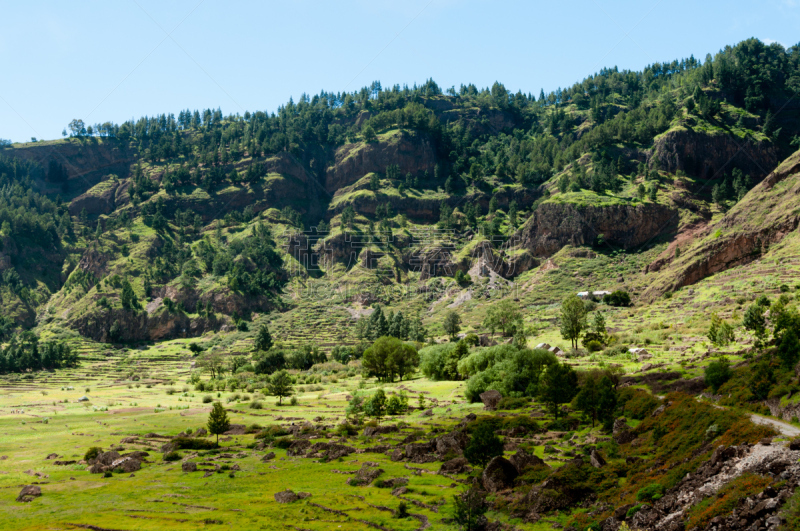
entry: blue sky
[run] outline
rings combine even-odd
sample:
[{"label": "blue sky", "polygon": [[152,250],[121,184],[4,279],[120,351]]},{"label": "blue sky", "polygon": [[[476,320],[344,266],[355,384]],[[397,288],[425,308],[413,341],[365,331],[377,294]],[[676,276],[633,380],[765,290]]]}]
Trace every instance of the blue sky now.
[{"label": "blue sky", "polygon": [[258,2],[206,0],[139,0],[63,2],[33,0],[5,4],[0,22],[0,55],[3,65],[0,86],[0,137],[20,141],[57,138],[70,119],[80,118],[90,124],[106,121],[120,122],[147,114],[219,107],[226,113],[275,109],[291,97],[321,91],[353,91],[378,79],[386,86],[434,79],[444,88],[471,82],[482,88],[499,79],[509,90],[535,93],[566,87],[605,66],[640,70],[646,64],[694,55],[699,58],[751,36],[789,46],[800,43],[800,0],[724,1],[632,1],[574,0],[566,2],[479,0],[368,0]]}]

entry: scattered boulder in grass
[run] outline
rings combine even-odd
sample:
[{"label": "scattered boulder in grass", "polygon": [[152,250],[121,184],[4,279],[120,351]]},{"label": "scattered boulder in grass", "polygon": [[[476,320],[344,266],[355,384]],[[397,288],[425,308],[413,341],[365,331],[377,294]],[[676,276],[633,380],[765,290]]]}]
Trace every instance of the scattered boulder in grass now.
[{"label": "scattered boulder in grass", "polygon": [[277,455],[273,452],[270,452],[268,453],[262,457],[261,461],[263,462],[267,462],[275,458],[276,456]]},{"label": "scattered boulder in grass", "polygon": [[25,485],[22,489],[15,501],[22,502],[29,502],[33,500],[33,499],[42,495],[40,486],[35,485]]},{"label": "scattered boulder in grass", "polygon": [[619,521],[623,521],[627,518],[627,514],[629,510],[635,506],[635,504],[626,504],[621,506],[616,509],[613,514],[613,518]]},{"label": "scattered boulder in grass", "polygon": [[203,437],[207,437],[208,433],[206,429],[201,427],[195,432],[193,436],[196,438]]},{"label": "scattered boulder in grass", "polygon": [[136,459],[142,460],[150,455],[148,452],[144,451],[134,451],[122,455],[122,457],[132,457]]},{"label": "scattered boulder in grass", "polygon": [[312,496],[311,493],[305,492],[299,492],[298,491],[297,496],[299,499],[304,499],[309,498]]},{"label": "scattered boulder in grass", "polygon": [[89,397],[86,396],[82,396],[76,401],[81,402],[88,402],[90,400]]},{"label": "scattered boulder in grass", "polygon": [[593,449],[590,455],[590,463],[593,467],[597,468],[601,468],[606,465],[606,462],[602,455],[597,452],[597,450]]},{"label": "scattered boulder in grass", "polygon": [[404,486],[403,486],[395,488],[391,491],[391,495],[395,496],[399,496],[405,494],[409,492],[408,488]]},{"label": "scattered boulder in grass", "polygon": [[225,433],[224,431],[224,435],[242,435],[246,433],[246,426],[243,424],[230,424],[229,428]]},{"label": "scattered boulder in grass", "polygon": [[181,466],[182,471],[188,473],[197,471],[197,465],[195,462],[189,461],[184,461]]},{"label": "scattered boulder in grass", "polygon": [[123,444],[132,444],[137,442],[138,438],[139,437],[134,436],[130,436],[122,439],[121,439],[120,443]]},{"label": "scattered boulder in grass", "polygon": [[475,413],[471,413],[466,416],[462,420],[459,424],[459,426],[465,426],[469,423],[474,421],[477,419],[477,415]]},{"label": "scattered boulder in grass", "polygon": [[132,457],[122,457],[119,459],[114,461],[109,467],[110,470],[120,470],[125,473],[129,473],[137,471],[141,469],[141,463],[139,460]]},{"label": "scattered boulder in grass", "polygon": [[513,465],[519,474],[522,474],[525,469],[531,466],[546,465],[542,459],[535,455],[527,453],[524,449],[519,449],[516,453],[509,458],[509,462]]},{"label": "scattered boulder in grass", "polygon": [[470,469],[468,462],[464,457],[458,457],[453,459],[446,461],[440,466],[439,474],[460,474],[469,471]]},{"label": "scattered boulder in grass", "polygon": [[60,457],[59,455],[55,453],[51,453],[44,459],[48,460],[52,460],[57,459]]},{"label": "scattered boulder in grass", "polygon": [[455,431],[451,433],[441,436],[436,439],[436,452],[441,455],[445,455],[451,453],[461,454],[468,444],[469,442],[469,435],[461,431]]},{"label": "scattered boulder in grass", "polygon": [[513,464],[502,456],[496,456],[487,465],[483,472],[482,477],[484,488],[489,492],[493,493],[513,487],[514,480],[519,474]]},{"label": "scattered boulder in grass", "polygon": [[292,503],[301,498],[292,491],[287,489],[287,490],[280,492],[274,494],[274,498],[277,503]]},{"label": "scattered boulder in grass", "polygon": [[496,410],[498,404],[503,397],[502,397],[501,393],[495,390],[489,390],[479,395],[479,396],[484,405],[484,409],[487,410],[492,411]]},{"label": "scattered boulder in grass", "polygon": [[427,417],[431,417],[433,416],[433,412],[432,409],[426,409],[422,414],[422,416]]},{"label": "scattered boulder in grass", "polygon": [[365,427],[363,434],[366,437],[373,437],[377,435],[387,434],[397,432],[400,430],[396,425],[386,425],[384,426],[369,426]]},{"label": "scattered boulder in grass", "polygon": [[385,472],[382,468],[376,468],[365,462],[360,469],[355,474],[353,478],[348,478],[347,483],[352,486],[365,486],[370,484],[381,475]]},{"label": "scattered boulder in grass", "polygon": [[398,448],[393,451],[390,455],[390,457],[391,461],[396,462],[402,460],[405,456],[405,451],[402,449]]},{"label": "scattered boulder in grass", "polygon": [[399,477],[386,480],[377,480],[373,483],[375,487],[392,489],[397,488],[408,485],[408,478],[404,477]]},{"label": "scattered boulder in grass", "polygon": [[203,477],[203,478],[207,478],[214,475],[214,471],[206,471]]},{"label": "scattered boulder in grass", "polygon": [[636,436],[630,429],[625,418],[621,417],[615,420],[612,433],[614,441],[618,444],[626,444],[634,440]]},{"label": "scattered boulder in grass", "polygon": [[287,449],[287,456],[300,456],[304,455],[307,448],[311,446],[311,444],[307,439],[303,439],[293,441]]}]

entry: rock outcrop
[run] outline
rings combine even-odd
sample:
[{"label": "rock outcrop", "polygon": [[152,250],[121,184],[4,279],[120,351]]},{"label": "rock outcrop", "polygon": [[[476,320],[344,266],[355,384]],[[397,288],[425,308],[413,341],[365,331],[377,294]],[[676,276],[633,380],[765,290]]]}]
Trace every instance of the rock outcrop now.
[{"label": "rock outcrop", "polygon": [[515,236],[519,239],[520,247],[526,249],[535,257],[547,257],[553,255],[566,245],[581,246],[594,244],[601,240],[614,246],[629,249],[644,244],[661,235],[669,234],[677,229],[679,218],[677,210],[661,204],[647,203],[620,204],[603,206],[548,202],[541,204]]},{"label": "rock outcrop", "polygon": [[735,167],[759,180],[778,164],[778,148],[770,141],[759,141],[749,137],[744,139],[725,133],[711,134],[684,128],[679,128],[667,132],[656,139],[648,160],[658,159],[660,168],[673,174],[680,170],[684,171],[689,175],[703,179],[722,179],[725,173]]},{"label": "rock outcrop", "polygon": [[666,292],[693,284],[715,273],[756,260],[772,245],[778,243],[788,234],[796,230],[800,222],[800,213],[796,208],[796,198],[800,191],[800,150],[784,161],[730,210],[719,222],[708,227],[704,237],[698,237],[695,244],[682,252],[680,257],[658,271],[642,298],[648,300],[654,299]]},{"label": "rock outcrop", "polygon": [[331,195],[341,188],[354,183],[369,173],[384,173],[390,164],[398,165],[402,176],[409,172],[416,174],[426,170],[432,173],[436,160],[433,142],[426,134],[397,131],[381,136],[377,142],[347,144],[338,149],[332,166],[327,169],[325,176],[325,187]]}]

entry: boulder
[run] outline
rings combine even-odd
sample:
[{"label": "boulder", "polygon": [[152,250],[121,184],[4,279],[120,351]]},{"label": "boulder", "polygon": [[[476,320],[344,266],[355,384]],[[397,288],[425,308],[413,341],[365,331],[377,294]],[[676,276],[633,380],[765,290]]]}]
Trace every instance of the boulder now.
[{"label": "boulder", "polygon": [[439,471],[439,474],[458,474],[466,472],[470,469],[468,462],[464,457],[458,457],[447,461],[442,464]]},{"label": "boulder", "polygon": [[201,437],[205,437],[209,434],[208,433],[206,429],[201,427],[195,432],[193,436],[196,438]]},{"label": "boulder", "polygon": [[121,457],[110,464],[109,469],[116,471],[118,469],[125,473],[129,473],[137,471],[141,469],[141,462],[137,459],[133,457]]},{"label": "boulder", "polygon": [[274,498],[277,503],[291,503],[296,501],[301,498],[292,491],[287,489],[287,490],[274,494]]},{"label": "boulder", "polygon": [[48,460],[58,459],[59,458],[58,454],[54,453],[50,453],[45,459]]},{"label": "boulder", "polygon": [[493,493],[513,487],[513,481],[519,474],[513,464],[502,456],[496,456],[487,465],[483,472],[482,477],[484,488],[489,492]]},{"label": "boulder", "polygon": [[459,424],[460,426],[464,426],[471,422],[475,421],[477,419],[477,415],[474,413],[469,413]]},{"label": "boulder", "polygon": [[197,471],[197,465],[195,462],[189,461],[184,461],[181,466],[182,471],[185,472],[193,472]]},{"label": "boulder", "polygon": [[142,460],[150,455],[148,452],[144,451],[134,451],[122,455],[121,457],[132,457],[137,459],[141,461]]},{"label": "boulder", "polygon": [[519,474],[522,474],[524,469],[531,466],[545,465],[544,461],[535,455],[527,453],[524,449],[519,449],[516,453],[509,458],[509,462],[513,465]]},{"label": "boulder", "polygon": [[625,444],[630,442],[637,437],[630,429],[625,418],[621,417],[615,420],[613,427],[613,439],[619,444]]},{"label": "boulder", "polygon": [[365,486],[370,484],[382,474],[385,473],[383,469],[374,467],[367,463],[364,463],[360,469],[355,473],[354,477],[348,479],[347,483],[352,486]]},{"label": "boulder", "polygon": [[424,411],[423,410],[422,416],[428,417],[432,417],[433,416],[433,412],[432,409],[428,409]]},{"label": "boulder", "polygon": [[301,439],[293,441],[287,449],[287,456],[299,456],[304,455],[307,448],[311,446],[311,443],[307,440]]},{"label": "boulder", "polygon": [[452,432],[452,433],[439,437],[435,440],[436,444],[436,452],[441,455],[453,452],[451,453],[461,454],[469,442],[469,437],[465,432],[457,431]]},{"label": "boulder", "polygon": [[400,431],[396,425],[387,425],[385,426],[367,426],[364,430],[363,435],[366,437],[373,437],[377,435],[386,434]]},{"label": "boulder", "polygon": [[436,449],[436,445],[434,441],[423,443],[410,443],[405,446],[405,456],[414,462],[420,463],[428,461],[432,461],[436,459],[435,456],[431,455]]},{"label": "boulder", "polygon": [[494,390],[489,390],[479,394],[480,398],[484,405],[484,409],[492,411],[496,410],[497,405],[503,397],[498,391]]},{"label": "boulder", "polygon": [[102,465],[109,466],[115,461],[118,460],[121,456],[117,451],[112,450],[105,452],[100,454],[95,458],[94,463],[98,463]]},{"label": "boulder", "polygon": [[328,446],[326,453],[327,460],[333,460],[341,458],[347,456],[356,451],[355,448],[340,444],[332,443]]},{"label": "boulder", "polygon": [[613,518],[619,521],[623,521],[626,519],[628,511],[636,505],[634,504],[626,504],[615,509],[613,514]]},{"label": "boulder", "polygon": [[262,462],[267,462],[275,458],[276,456],[277,455],[273,452],[270,452],[268,453],[261,458]]},{"label": "boulder", "polygon": [[402,449],[398,448],[393,451],[390,455],[390,459],[395,462],[398,461],[402,460],[405,456],[405,451]]},{"label": "boulder", "polygon": [[42,495],[40,486],[35,485],[25,485],[22,489],[15,501],[22,502],[29,502],[33,500],[33,499]]},{"label": "boulder", "polygon": [[605,460],[594,448],[590,454],[590,463],[593,467],[597,468],[601,468],[607,464]]}]

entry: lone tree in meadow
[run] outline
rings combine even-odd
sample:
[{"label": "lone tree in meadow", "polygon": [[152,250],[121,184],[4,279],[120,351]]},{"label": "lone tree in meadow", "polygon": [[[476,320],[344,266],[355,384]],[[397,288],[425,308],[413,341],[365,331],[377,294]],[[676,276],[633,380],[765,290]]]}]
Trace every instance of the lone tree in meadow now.
[{"label": "lone tree in meadow", "polygon": [[216,435],[218,445],[219,435],[224,433],[230,429],[230,423],[225,410],[220,402],[215,402],[209,416],[207,424],[210,433]]},{"label": "lone tree in meadow", "polygon": [[516,304],[512,300],[505,299],[492,306],[487,310],[487,314],[484,323],[484,327],[488,328],[494,336],[496,329],[500,329],[504,338],[512,334],[512,330],[520,329],[522,324],[522,314]]},{"label": "lone tree in meadow", "polygon": [[442,325],[445,332],[449,335],[451,339],[455,339],[458,333],[461,329],[460,325],[461,323],[461,318],[456,312],[451,310],[445,314],[444,320]]},{"label": "lone tree in meadow", "polygon": [[256,335],[254,342],[254,349],[257,351],[266,351],[270,349],[273,344],[273,340],[267,325],[265,324],[260,326]]},{"label": "lone tree in meadow", "polygon": [[279,404],[282,404],[282,398],[291,396],[293,393],[293,382],[291,377],[286,370],[280,370],[274,374],[267,384],[267,390],[270,395],[279,397]]},{"label": "lone tree in meadow", "polygon": [[571,340],[572,349],[577,349],[579,340],[582,332],[587,327],[587,312],[583,301],[576,295],[572,295],[562,302],[561,312],[559,317],[561,334],[563,339]]},{"label": "lone tree in meadow", "polygon": [[413,346],[406,344],[394,337],[386,336],[380,338],[369,348],[363,353],[362,366],[367,376],[376,376],[380,381],[393,382],[396,375],[401,378],[411,376],[419,365],[420,360],[418,352]]}]

